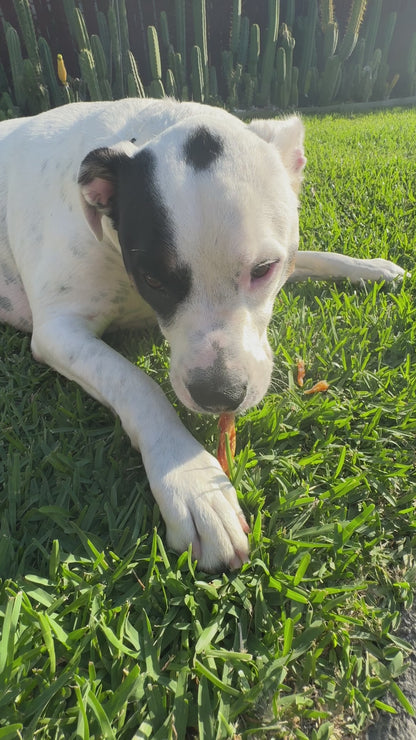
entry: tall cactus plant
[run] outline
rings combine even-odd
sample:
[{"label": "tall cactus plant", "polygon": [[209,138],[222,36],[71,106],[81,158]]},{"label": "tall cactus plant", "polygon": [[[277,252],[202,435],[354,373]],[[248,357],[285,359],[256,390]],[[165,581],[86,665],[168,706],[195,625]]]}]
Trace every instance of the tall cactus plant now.
[{"label": "tall cactus plant", "polygon": [[259,106],[265,106],[269,102],[273,72],[274,61],[275,57],[279,23],[280,4],[280,0],[268,0],[268,24],[266,40],[266,44],[263,56],[261,68],[261,81],[257,101]]},{"label": "tall cactus plant", "polygon": [[[206,8],[205,0],[193,0],[192,10],[193,14],[194,32],[195,46],[199,48],[200,52],[200,62],[202,70],[202,79],[203,83],[202,98],[208,97],[209,91],[209,79],[208,56],[207,33]],[[191,60],[192,68],[192,77],[194,78],[196,60],[197,54],[193,47]]]}]

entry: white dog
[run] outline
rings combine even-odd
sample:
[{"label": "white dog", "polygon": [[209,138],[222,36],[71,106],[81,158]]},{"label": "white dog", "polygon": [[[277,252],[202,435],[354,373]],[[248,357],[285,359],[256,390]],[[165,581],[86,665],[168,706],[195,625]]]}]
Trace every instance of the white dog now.
[{"label": "white dog", "polygon": [[0,320],[31,333],[34,357],[76,382],[118,415],[134,447],[140,448],[149,482],[166,524],[168,543],[179,552],[191,545],[202,569],[235,568],[248,558],[248,527],[233,488],[216,461],[186,430],[159,387],[147,376],[98,338],[108,328],[144,325],[155,317],[171,347],[171,381],[178,398],[195,412],[241,412],[262,399],[270,382],[272,356],[266,335],[275,296],[287,279],[317,278],[392,279],[404,271],[385,260],[354,260],[339,255],[298,252],[298,196],[304,164],[302,123],[296,117],[281,121],[255,121],[247,125],[222,110],[191,103],[129,99],[115,102],[71,104],[31,118],[8,121],[0,124]]}]

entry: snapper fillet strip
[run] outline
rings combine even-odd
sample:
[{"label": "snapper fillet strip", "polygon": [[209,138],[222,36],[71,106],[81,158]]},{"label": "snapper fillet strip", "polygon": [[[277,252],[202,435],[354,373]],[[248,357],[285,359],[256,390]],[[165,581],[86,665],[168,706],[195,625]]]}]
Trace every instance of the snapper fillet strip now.
[{"label": "snapper fillet strip", "polygon": [[230,473],[227,461],[226,450],[226,436],[228,433],[231,454],[234,459],[236,448],[236,438],[235,419],[235,415],[231,413],[224,413],[220,415],[218,425],[220,432],[217,454],[217,458],[223,470],[229,478]]}]

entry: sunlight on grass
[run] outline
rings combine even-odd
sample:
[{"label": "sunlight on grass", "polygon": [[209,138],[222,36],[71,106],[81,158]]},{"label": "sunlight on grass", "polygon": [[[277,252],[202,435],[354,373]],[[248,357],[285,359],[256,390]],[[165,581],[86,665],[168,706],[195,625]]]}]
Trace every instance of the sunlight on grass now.
[{"label": "sunlight on grass", "polygon": [[[388,709],[385,694],[390,689],[408,711],[413,711],[396,683],[411,648],[397,636],[400,609],[411,604],[416,581],[415,548],[416,319],[414,277],[396,285],[305,284],[289,286],[279,295],[269,335],[276,356],[273,385],[264,403],[238,420],[238,453],[231,472],[251,528],[251,561],[238,573],[209,577],[197,570],[188,553],[178,556],[164,548],[164,526],[149,491],[141,460],[112,416],[74,385],[31,360],[28,338],[2,327],[0,487],[0,737],[149,739],[304,738],[315,740],[359,735],[379,709]],[[339,251],[362,257],[386,256],[411,271],[414,262],[416,213],[414,192],[416,112],[400,111],[348,118],[306,119],[308,164],[301,210],[301,240],[303,248]],[[143,337],[131,333],[116,341],[117,347],[158,379],[170,397],[167,348],[156,331]],[[187,426],[212,451],[216,450],[216,422],[178,409]],[[307,397],[295,384],[297,359],[306,361],[305,390],[322,378],[329,382],[328,392]]]}]

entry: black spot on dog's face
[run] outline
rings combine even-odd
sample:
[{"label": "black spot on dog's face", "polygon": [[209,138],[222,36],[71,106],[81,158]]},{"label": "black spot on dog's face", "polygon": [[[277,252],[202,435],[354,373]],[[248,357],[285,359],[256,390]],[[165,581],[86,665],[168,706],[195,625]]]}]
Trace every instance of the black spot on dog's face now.
[{"label": "black spot on dog's face", "polygon": [[223,141],[219,136],[214,134],[204,127],[199,127],[189,136],[184,145],[185,162],[197,171],[208,169],[223,152]]},{"label": "black spot on dog's face", "polygon": [[191,285],[191,275],[189,267],[179,263],[175,246],[175,234],[172,220],[162,198],[155,175],[155,157],[149,149],[144,149],[132,158],[125,158],[120,161],[117,176],[116,197],[112,216],[115,227],[118,231],[119,239],[127,272],[131,275],[139,292],[154,310],[163,323],[168,323],[173,318],[178,306],[188,296]]}]

